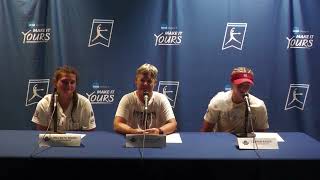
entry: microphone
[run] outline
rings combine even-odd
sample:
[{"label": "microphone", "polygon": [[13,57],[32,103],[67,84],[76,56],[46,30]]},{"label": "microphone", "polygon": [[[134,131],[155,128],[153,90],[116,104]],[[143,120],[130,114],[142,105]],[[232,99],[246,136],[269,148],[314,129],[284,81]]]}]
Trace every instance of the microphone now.
[{"label": "microphone", "polygon": [[248,93],[245,93],[244,96],[244,100],[245,98],[246,105],[248,109],[248,112],[251,113],[250,102],[249,101],[249,97]]},{"label": "microphone", "polygon": [[53,112],[54,110],[53,115],[53,119],[54,125],[53,123],[54,127],[54,133],[57,133],[58,131],[58,127],[57,112],[57,107],[58,95],[56,92],[54,95],[54,105]]},{"label": "microphone", "polygon": [[148,92],[146,91],[145,90],[143,94],[144,96],[144,110],[147,111],[148,109]]},{"label": "microphone", "polygon": [[245,123],[244,127],[245,131],[244,133],[237,133],[236,135],[239,137],[255,137],[255,134],[253,133],[249,133],[248,130],[248,123],[251,123],[252,126],[251,111],[251,109],[249,99],[249,94],[247,93],[245,93],[243,97],[246,103],[247,112],[245,114]]},{"label": "microphone", "polygon": [[57,101],[58,95],[59,94],[55,93],[54,98],[54,107],[55,109],[57,105]]}]

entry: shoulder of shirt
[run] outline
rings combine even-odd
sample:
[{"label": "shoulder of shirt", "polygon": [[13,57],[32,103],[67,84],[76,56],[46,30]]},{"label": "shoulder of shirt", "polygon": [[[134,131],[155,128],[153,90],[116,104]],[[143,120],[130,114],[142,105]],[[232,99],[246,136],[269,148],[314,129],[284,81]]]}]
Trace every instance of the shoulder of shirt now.
[{"label": "shoulder of shirt", "polygon": [[220,91],[222,92],[218,92],[212,99],[213,100],[219,102],[228,100],[231,95],[231,91],[226,91],[228,92]]},{"label": "shoulder of shirt", "polygon": [[153,96],[158,97],[167,97],[165,95],[156,91],[153,91]]},{"label": "shoulder of shirt", "polygon": [[37,108],[41,108],[40,107],[45,109],[49,107],[50,106],[50,102],[52,94],[48,94],[44,96],[37,104]]},{"label": "shoulder of shirt", "polygon": [[135,91],[128,93],[124,95],[123,96],[121,99],[121,101],[130,102],[138,100],[137,99],[136,94],[135,96]]},{"label": "shoulder of shirt", "polygon": [[40,103],[49,103],[51,99],[52,94],[48,94],[44,96],[39,102]]},{"label": "shoulder of shirt", "polygon": [[264,101],[258,98],[251,94],[250,93],[250,97],[249,95],[251,106],[256,107],[260,107],[265,106]]},{"label": "shoulder of shirt", "polygon": [[222,92],[218,92],[211,100],[209,104],[209,108],[216,110],[224,110],[227,106],[228,108],[228,105],[231,101],[231,93],[233,92],[229,91],[226,91],[228,92],[220,91]]},{"label": "shoulder of shirt", "polygon": [[153,91],[153,97],[152,97],[154,101],[154,102],[161,103],[168,100],[166,96],[163,94],[156,91]]},{"label": "shoulder of shirt", "polygon": [[91,104],[90,100],[86,97],[78,93],[77,92],[78,98],[78,103],[81,104],[85,103],[86,105],[87,103]]}]

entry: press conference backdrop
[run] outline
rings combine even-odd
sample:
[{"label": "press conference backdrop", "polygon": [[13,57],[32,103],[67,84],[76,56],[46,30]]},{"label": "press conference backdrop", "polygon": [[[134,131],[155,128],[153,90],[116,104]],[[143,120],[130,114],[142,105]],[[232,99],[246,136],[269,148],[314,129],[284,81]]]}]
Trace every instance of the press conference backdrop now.
[{"label": "press conference backdrop", "polygon": [[31,119],[37,103],[44,95],[52,91],[52,78],[54,70],[58,67],[66,64],[76,67],[80,73],[78,92],[89,98],[93,106],[98,130],[113,131],[113,119],[118,103],[123,95],[134,90],[135,70],[144,63],[151,63],[158,67],[159,71],[158,83],[155,90],[166,94],[174,110],[178,123],[178,131],[199,131],[210,99],[218,92],[230,89],[230,73],[233,68],[239,66],[248,66],[254,70],[255,84],[250,93],[265,101],[268,110],[270,131],[295,131],[304,132],[320,140],[320,98],[319,63],[320,1],[316,0],[301,1],[297,0],[177,0],[41,0],[0,0],[0,57],[1,99],[0,103],[1,129],[34,129]]}]

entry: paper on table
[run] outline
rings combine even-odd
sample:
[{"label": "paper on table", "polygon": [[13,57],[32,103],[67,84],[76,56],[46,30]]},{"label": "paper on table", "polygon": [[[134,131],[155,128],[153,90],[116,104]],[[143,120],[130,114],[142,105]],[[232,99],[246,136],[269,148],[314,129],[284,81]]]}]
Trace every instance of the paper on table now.
[{"label": "paper on table", "polygon": [[[80,136],[82,140],[84,136],[85,138],[86,134],[78,134],[76,135],[80,135]],[[68,134],[76,134],[74,133],[65,133]]]},{"label": "paper on table", "polygon": [[166,138],[166,143],[182,143],[182,141],[179,133],[172,133],[174,134],[167,135]]},{"label": "paper on table", "polygon": [[275,139],[279,142],[284,142],[284,141],[280,136],[278,133],[264,132],[255,132],[256,136],[256,138],[277,138]]}]

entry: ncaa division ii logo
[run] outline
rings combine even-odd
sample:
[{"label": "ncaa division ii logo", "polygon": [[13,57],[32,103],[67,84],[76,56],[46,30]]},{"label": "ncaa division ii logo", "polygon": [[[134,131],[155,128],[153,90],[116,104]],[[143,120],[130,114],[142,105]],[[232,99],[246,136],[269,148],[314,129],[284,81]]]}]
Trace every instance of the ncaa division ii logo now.
[{"label": "ncaa division ii logo", "polygon": [[110,45],[111,38],[114,20],[95,19],[93,19],[90,36],[89,40],[88,47],[94,46],[100,44],[104,46],[109,47]]},{"label": "ncaa division ii logo", "polygon": [[179,86],[179,82],[177,81],[159,81],[158,89],[158,93],[159,92],[165,95],[169,101],[173,109],[175,107],[176,99],[178,91]]},{"label": "ncaa division ii logo", "polygon": [[28,88],[27,93],[25,106],[30,106],[30,105],[38,103],[47,93],[48,95],[49,81],[51,80],[47,79],[30,79],[28,84]]},{"label": "ncaa division ii logo", "polygon": [[226,29],[225,32],[224,39],[222,47],[222,50],[224,50],[232,47],[238,49],[238,50],[242,50],[244,40],[247,26],[247,23],[227,23]]},{"label": "ncaa division ii logo", "polygon": [[289,89],[286,103],[285,108],[285,110],[288,110],[293,108],[297,108],[301,110],[305,109],[304,108],[305,103],[307,96],[309,88],[309,85],[307,84],[290,84],[290,88]]}]

